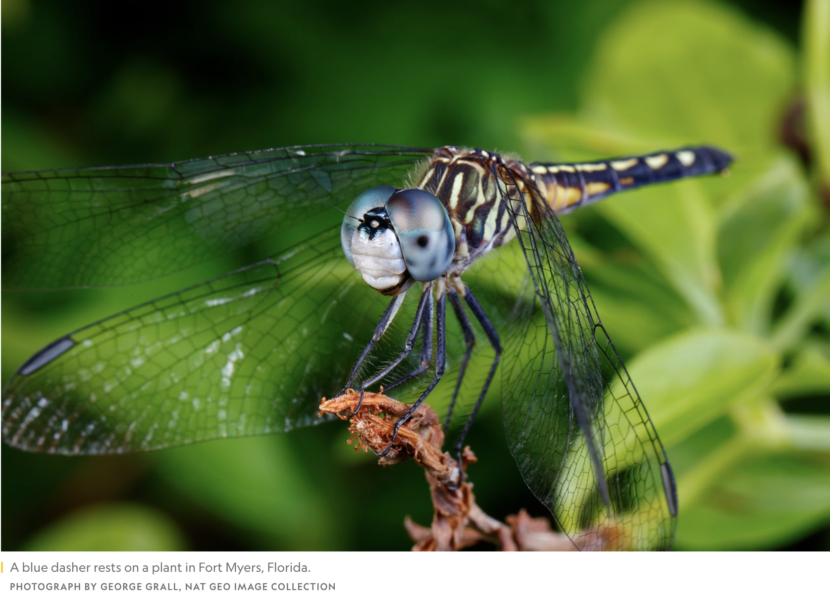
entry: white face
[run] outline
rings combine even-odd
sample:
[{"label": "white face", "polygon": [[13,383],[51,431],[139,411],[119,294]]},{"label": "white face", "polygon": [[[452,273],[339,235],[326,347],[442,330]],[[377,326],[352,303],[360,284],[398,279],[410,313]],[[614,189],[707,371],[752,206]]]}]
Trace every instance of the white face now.
[{"label": "white face", "polygon": [[356,231],[352,240],[353,265],[361,274],[365,282],[373,288],[381,291],[398,286],[406,279],[407,268],[401,252],[400,242],[391,227],[378,232],[371,238]]},{"label": "white face", "polygon": [[425,282],[434,280],[446,272],[452,261],[455,245],[453,230],[446,210],[437,198],[426,192],[416,189],[397,191],[391,186],[374,187],[357,197],[347,211],[341,231],[341,243],[347,259],[362,275],[366,283],[382,293],[393,295],[405,291],[415,281]]}]

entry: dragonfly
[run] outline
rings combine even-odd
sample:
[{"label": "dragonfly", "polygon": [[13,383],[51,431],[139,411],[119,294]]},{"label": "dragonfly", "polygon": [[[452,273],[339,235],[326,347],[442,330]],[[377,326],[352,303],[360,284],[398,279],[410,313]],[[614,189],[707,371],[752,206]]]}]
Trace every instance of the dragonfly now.
[{"label": "dragonfly", "polygon": [[[678,513],[675,479],[657,432],[600,318],[558,216],[614,193],[691,176],[725,172],[733,157],[718,148],[702,146],[582,163],[528,163],[493,152],[449,146],[431,149],[381,145],[316,145],[280,148],[162,164],[32,171],[2,175],[4,290],[85,288],[130,284],[183,270],[219,256],[272,241],[280,247],[263,260],[115,314],[58,338],[23,363],[2,391],[2,441],[24,451],[73,455],[139,452],[222,438],[281,432],[318,423],[318,400],[341,388],[398,390],[416,406],[440,388],[448,398],[447,427],[461,394],[473,405],[455,443],[456,455],[497,373],[507,442],[525,483],[579,548],[671,549]],[[451,368],[457,382],[439,384]],[[446,318],[447,301],[456,318]]]}]

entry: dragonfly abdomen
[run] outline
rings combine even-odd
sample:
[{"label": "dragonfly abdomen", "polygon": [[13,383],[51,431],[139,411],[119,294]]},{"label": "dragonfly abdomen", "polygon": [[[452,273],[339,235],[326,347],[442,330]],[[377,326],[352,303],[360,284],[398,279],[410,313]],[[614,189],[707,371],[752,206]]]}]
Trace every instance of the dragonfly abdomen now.
[{"label": "dragonfly abdomen", "polygon": [[700,146],[615,159],[583,163],[555,164],[534,163],[529,166],[535,176],[538,187],[545,193],[548,204],[558,213],[566,213],[580,206],[603,198],[610,194],[656,183],[668,182],[687,177],[725,172],[733,158],[730,154],[710,146]]}]

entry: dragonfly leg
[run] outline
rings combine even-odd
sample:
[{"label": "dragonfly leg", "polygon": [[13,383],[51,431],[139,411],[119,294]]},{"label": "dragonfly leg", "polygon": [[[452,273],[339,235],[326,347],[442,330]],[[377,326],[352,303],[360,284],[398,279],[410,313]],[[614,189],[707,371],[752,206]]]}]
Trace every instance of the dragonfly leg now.
[{"label": "dragonfly leg", "polygon": [[384,387],[384,392],[391,390],[421,375],[427,371],[432,361],[432,322],[434,307],[433,302],[431,299],[427,306],[426,311],[422,319],[420,332],[422,341],[420,358],[418,367],[406,375]]},{"label": "dragonfly leg", "polygon": [[405,294],[403,293],[394,297],[385,311],[375,329],[372,338],[365,348],[352,369],[347,382],[345,386],[338,392],[336,396],[343,395],[351,387],[356,374],[363,362],[377,342],[383,335],[390,325],[402,304]]},{"label": "dragonfly leg", "polygon": [[435,387],[443,376],[446,359],[446,342],[445,325],[446,303],[446,295],[439,286],[439,294],[437,308],[437,328],[436,367],[435,376],[431,383],[415,403],[413,403],[408,412],[396,422],[392,438],[389,445],[381,452],[376,454],[379,456],[385,456],[391,449],[396,439],[400,427],[406,423]]},{"label": "dragonfly leg", "polygon": [[[381,380],[386,376],[410,353],[421,327],[422,320],[424,325],[424,338],[430,338],[424,341],[425,346],[428,348],[431,356],[431,323],[434,306],[433,307],[432,289],[430,284],[425,284],[417,309],[411,330],[405,342],[404,349],[391,363],[380,372],[371,378],[365,381],[361,385],[361,398],[365,389]],[[390,388],[398,385],[401,382],[396,382]]]},{"label": "dragonfly leg", "polygon": [[457,293],[453,287],[449,284],[448,291],[450,303],[457,318],[461,326],[467,348],[461,363],[459,372],[456,384],[443,427],[445,435],[448,430],[454,408],[464,375],[476,341],[475,334]]},{"label": "dragonfly leg", "polygon": [[471,311],[482,327],[489,341],[495,352],[495,356],[485,383],[468,419],[456,442],[456,457],[458,464],[459,472],[463,472],[461,455],[463,443],[474,419],[483,402],[497,368],[502,350],[499,337],[494,327],[469,288],[464,287],[464,298]]}]

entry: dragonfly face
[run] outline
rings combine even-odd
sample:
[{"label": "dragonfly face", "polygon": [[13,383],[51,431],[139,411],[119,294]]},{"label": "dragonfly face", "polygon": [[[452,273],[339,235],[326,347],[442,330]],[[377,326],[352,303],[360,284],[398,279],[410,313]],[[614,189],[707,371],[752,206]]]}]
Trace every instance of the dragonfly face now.
[{"label": "dragonfly face", "polygon": [[341,231],[341,241],[346,258],[362,275],[367,284],[386,295],[396,295],[407,290],[415,281],[430,282],[445,273],[453,258],[455,246],[452,226],[445,208],[432,194],[416,189],[398,191],[388,186],[381,186],[369,190],[360,195],[347,210]]},{"label": "dragonfly face", "polygon": [[[319,399],[332,394],[331,380],[354,379],[360,363],[402,308],[404,294],[419,280],[423,285],[407,343],[399,338],[399,357],[421,336],[420,362],[403,380],[423,376],[431,363],[435,374],[421,400],[435,389],[445,368],[458,367],[457,395],[476,337],[469,312],[495,351],[485,380],[474,385],[479,405],[498,370],[508,443],[525,482],[575,542],[589,548],[669,548],[678,512],[671,470],[654,427],[601,322],[556,214],[618,191],[689,176],[724,171],[732,158],[713,148],[693,148],[584,164],[526,164],[481,150],[353,146],[294,147],[165,164],[5,174],[3,178],[4,239],[13,245],[2,257],[5,289],[60,288],[127,284],[173,272],[262,239],[300,228],[309,232],[270,258],[117,314],[59,338],[25,362],[2,391],[2,441],[23,450],[69,454],[101,454],[150,450],[216,438],[278,432],[316,423]],[[343,258],[343,252],[372,287],[393,297],[378,325],[378,304]],[[467,348],[454,350],[444,319],[448,298]],[[396,357],[379,375],[359,380],[361,386],[381,380],[405,359]],[[313,227],[336,213],[335,207],[350,215],[322,231]],[[496,248],[497,260],[477,260]]]}]

